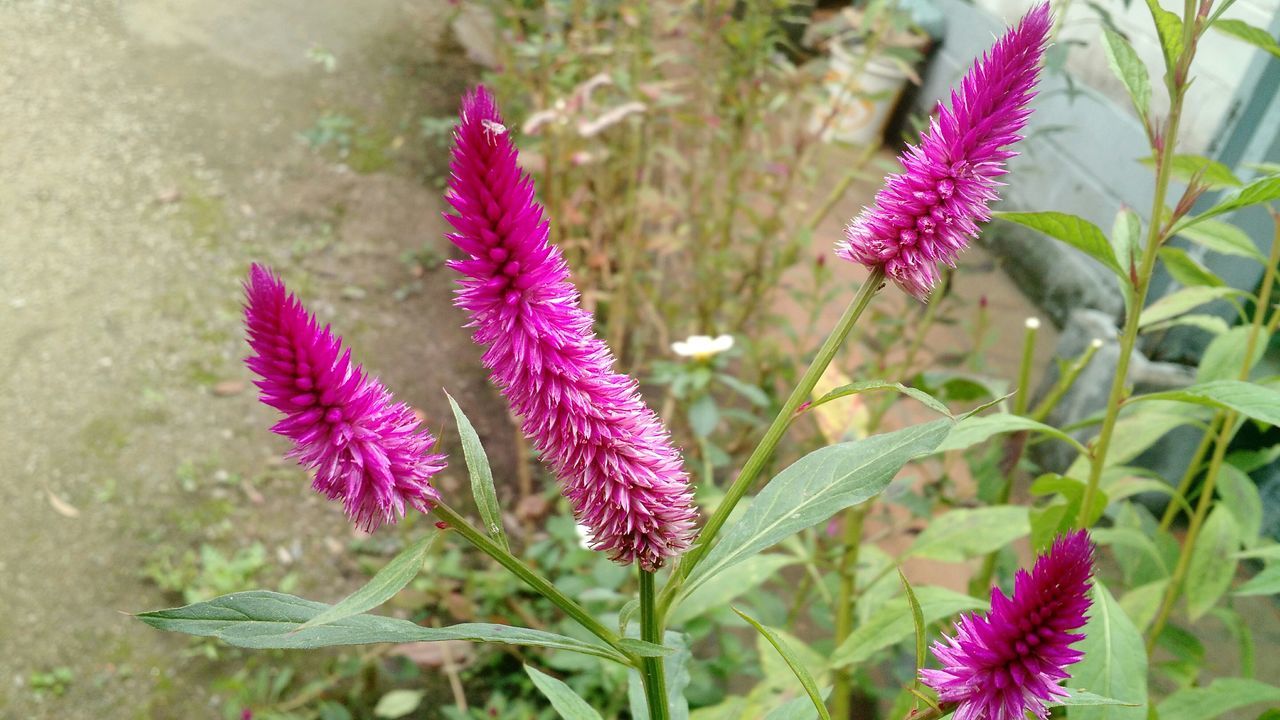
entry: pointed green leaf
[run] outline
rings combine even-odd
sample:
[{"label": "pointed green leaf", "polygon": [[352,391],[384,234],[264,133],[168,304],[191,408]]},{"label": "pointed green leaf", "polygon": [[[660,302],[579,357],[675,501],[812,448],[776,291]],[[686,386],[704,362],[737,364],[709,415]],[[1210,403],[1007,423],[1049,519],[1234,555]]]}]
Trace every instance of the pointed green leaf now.
[{"label": "pointed green leaf", "polygon": [[1087,637],[1075,646],[1085,653],[1083,660],[1071,668],[1072,684],[1089,690],[1105,697],[1116,698],[1134,706],[1078,706],[1068,708],[1068,719],[1073,720],[1145,720],[1147,716],[1147,656],[1143,638],[1104,585],[1095,579],[1092,592],[1094,600],[1088,622],[1083,630]]},{"label": "pointed green leaf", "polygon": [[910,460],[931,453],[948,433],[952,423],[944,419],[864,439],[827,446],[807,455],[785,469],[764,487],[734,524],[726,528],[719,541],[695,568],[684,583],[689,593],[716,574],[777,543],[794,533],[824,521],[843,509],[864,501],[882,492],[901,468]]},{"label": "pointed green leaf", "polygon": [[557,714],[564,720],[601,720],[600,714],[595,710],[566,684],[560,680],[543,673],[529,665],[525,665],[524,669],[536,687],[550,702]]},{"label": "pointed green leaf", "polygon": [[1125,86],[1136,110],[1139,118],[1146,122],[1151,94],[1150,81],[1146,67],[1127,40],[1109,28],[1104,28],[1104,47],[1111,70]]},{"label": "pointed green leaf", "polygon": [[1265,328],[1258,328],[1259,335],[1254,344],[1252,358],[1245,357],[1248,346],[1248,339],[1253,330],[1251,326],[1237,326],[1218,336],[1206,348],[1196,372],[1197,382],[1203,383],[1216,380],[1233,380],[1241,377],[1241,371],[1247,367],[1249,372],[1261,360],[1268,346],[1270,337]]},{"label": "pointed green leaf", "polygon": [[1242,291],[1228,287],[1209,287],[1200,286],[1183,288],[1160,298],[1142,311],[1139,320],[1139,326],[1145,328],[1151,325],[1180,315],[1209,302],[1231,296],[1243,294]]},{"label": "pointed green leaf", "polygon": [[897,570],[904,591],[904,595],[910,608],[914,626],[915,636],[915,668],[923,668],[926,661],[926,624],[923,617],[923,611],[919,601],[911,585],[899,566]]},{"label": "pointed green leaf", "polygon": [[1177,15],[1161,7],[1158,0],[1146,0],[1149,9],[1156,27],[1161,46],[1166,68],[1166,79],[1171,78],[1178,61],[1183,51],[1183,30],[1182,23]]},{"label": "pointed green leaf", "polygon": [[1017,223],[1044,233],[1084,252],[1110,269],[1119,277],[1122,283],[1129,282],[1127,270],[1121,267],[1108,240],[1099,228],[1083,218],[1061,212],[995,212],[992,216],[1008,221]]},{"label": "pointed green leaf", "polygon": [[1053,427],[1026,417],[1005,413],[997,413],[991,415],[966,417],[955,425],[944,441],[937,447],[937,452],[965,449],[988,439],[994,435],[1021,431],[1027,431],[1045,434],[1068,443],[1081,453],[1087,455],[1087,451],[1083,445],[1073,437]]},{"label": "pointed green leaf", "polygon": [[1280,703],[1280,687],[1249,679],[1224,677],[1216,679],[1206,687],[1185,688],[1174,693],[1159,704],[1157,709],[1160,720],[1212,720],[1237,709],[1263,703]]},{"label": "pointed green leaf", "polygon": [[1251,258],[1260,262],[1266,262],[1266,259],[1246,233],[1233,225],[1218,220],[1200,219],[1193,225],[1178,230],[1177,234],[1187,240],[1217,253]]},{"label": "pointed green leaf", "polygon": [[1233,594],[1237,596],[1263,596],[1280,594],[1280,563],[1269,565],[1251,579],[1240,586]]},{"label": "pointed green leaf", "polygon": [[959,562],[993,552],[1030,532],[1028,512],[1026,506],[999,505],[987,507],[953,510],[933,519],[903,556],[922,557],[951,562]]},{"label": "pointed green leaf", "polygon": [[1184,326],[1197,328],[1205,331],[1215,336],[1223,334],[1230,329],[1226,321],[1216,315],[1200,314],[1189,314],[1152,324],[1144,329],[1148,332],[1160,331],[1177,326]]},{"label": "pointed green leaf", "polygon": [[716,575],[690,593],[686,593],[672,612],[669,620],[670,626],[677,627],[711,609],[725,607],[734,599],[767,581],[776,577],[779,570],[798,561],[795,556],[773,553],[765,553],[748,558]]},{"label": "pointed green leaf", "polygon": [[1220,466],[1216,488],[1222,506],[1228,509],[1237,522],[1240,530],[1240,539],[1245,546],[1252,546],[1259,537],[1262,526],[1264,511],[1262,500],[1257,486],[1249,475],[1235,466],[1225,463]]},{"label": "pointed green leaf", "polygon": [[[1198,177],[1200,184],[1211,189],[1219,189],[1227,187],[1238,187],[1244,184],[1228,167],[1220,162],[1202,156],[1186,154],[1177,154],[1172,157],[1170,171],[1172,177],[1185,183],[1190,183],[1192,179]],[[1143,164],[1152,167],[1156,163],[1153,155],[1139,159]]]},{"label": "pointed green leaf", "polygon": [[1254,678],[1256,664],[1255,647],[1252,630],[1248,622],[1240,612],[1228,607],[1220,606],[1213,609],[1210,614],[1221,622],[1236,642],[1239,648],[1240,662],[1240,677]]},{"label": "pointed green leaf", "polygon": [[440,628],[427,628],[402,619],[364,614],[347,617],[328,624],[301,630],[301,625],[328,609],[329,605],[285,594],[260,590],[232,594],[183,607],[137,614],[138,619],[158,629],[218,639],[235,646],[257,649],[310,649],[330,646],[388,642],[397,643],[448,640],[461,640],[547,647],[597,656],[627,665],[627,660],[611,648],[539,630],[491,624],[469,623]]},{"label": "pointed green leaf", "polygon": [[[867,620],[854,629],[850,636],[831,655],[831,667],[837,668],[865,661],[881,650],[908,639],[912,636],[915,625],[909,602],[904,596],[897,596],[876,609]],[[936,622],[960,612],[983,609],[987,607],[987,603],[979,599],[938,586],[923,586],[914,589],[925,625]]]},{"label": "pointed green leaf", "polygon": [[451,395],[446,394],[456,421],[477,509],[488,534],[502,549],[509,551],[510,547],[504,530],[489,460],[477,433],[467,417]]},{"label": "pointed green leaf", "polygon": [[1253,45],[1267,52],[1276,57],[1280,57],[1280,45],[1273,36],[1267,31],[1240,20],[1218,18],[1211,27],[1221,32]]},{"label": "pointed green leaf", "polygon": [[1274,426],[1280,426],[1280,391],[1259,384],[1233,380],[1218,380],[1210,382],[1196,384],[1183,389],[1142,395],[1131,398],[1129,402],[1157,400],[1168,400],[1229,409]]},{"label": "pointed green leaf", "polygon": [[[1141,235],[1141,217],[1134,211],[1126,207],[1122,207],[1116,216],[1113,226],[1110,240],[1114,254],[1120,266],[1128,273],[1132,268],[1135,273],[1141,257],[1143,242]],[[1145,65],[1143,71],[1145,75]]]},{"label": "pointed green leaf", "polygon": [[1225,285],[1224,281],[1193,258],[1183,249],[1171,246],[1159,248],[1158,253],[1167,271],[1180,284],[1187,287],[1198,286],[1206,286],[1217,287]]},{"label": "pointed green leaf", "polygon": [[820,717],[824,720],[831,720],[816,682],[805,666],[801,663],[792,650],[773,630],[763,625],[745,613],[735,607],[733,611],[754,627],[762,636],[766,638],[787,664],[794,674],[809,697]]},{"label": "pointed green leaf", "polygon": [[1186,228],[1199,223],[1204,220],[1245,207],[1257,204],[1270,202],[1280,199],[1280,177],[1268,176],[1254,181],[1225,197],[1209,210],[1197,216],[1185,218],[1175,228],[1174,232],[1181,235]]},{"label": "pointed green leaf", "polygon": [[338,603],[325,610],[301,625],[299,631],[326,624],[376,608],[391,598],[408,584],[421,571],[423,563],[440,536],[439,532],[432,532],[415,542],[385,565],[366,584]]},{"label": "pointed green leaf", "polygon": [[851,395],[874,390],[890,389],[913,398],[935,411],[950,418],[951,414],[946,406],[931,395],[921,390],[895,382],[873,380],[850,383],[832,390],[810,404],[809,410],[831,401]]},{"label": "pointed green leaf", "polygon": [[1047,707],[1062,706],[1068,707],[1113,705],[1124,706],[1136,706],[1136,704],[1112,698],[1105,697],[1080,689],[1062,688],[1068,693],[1067,697],[1056,699],[1046,704]]},{"label": "pointed green leaf", "polygon": [[1227,590],[1235,574],[1237,562],[1232,556],[1240,547],[1238,526],[1234,516],[1225,506],[1219,505],[1211,511],[1192,549],[1184,587],[1189,617],[1194,622],[1207,613]]}]

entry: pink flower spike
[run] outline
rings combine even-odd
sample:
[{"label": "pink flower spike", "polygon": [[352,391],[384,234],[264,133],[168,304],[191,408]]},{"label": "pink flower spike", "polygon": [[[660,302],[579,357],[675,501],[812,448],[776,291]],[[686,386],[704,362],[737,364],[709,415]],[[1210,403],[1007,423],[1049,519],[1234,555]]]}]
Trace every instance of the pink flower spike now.
[{"label": "pink flower spike", "polygon": [[836,246],[837,255],[872,269],[879,268],[903,290],[924,302],[938,281],[937,262],[953,266],[958,255],[978,233],[978,223],[990,220],[989,204],[997,198],[998,177],[1005,174],[1005,161],[1017,154],[1004,148],[1016,142],[1031,112],[1027,105],[1032,98],[1052,21],[1048,3],[1037,5],[970,68],[958,89],[952,92],[950,109],[942,108],[916,146],[911,146],[898,158],[905,171],[889,176],[871,207],[866,209],[846,227],[845,239]]},{"label": "pink flower spike", "polygon": [[982,616],[968,615],[955,625],[955,636],[933,643],[932,652],[944,668],[919,670],[922,682],[937,691],[944,709],[953,704],[955,720],[1022,720],[1028,710],[1043,720],[1048,717],[1046,703],[1068,695],[1057,683],[1070,677],[1065,668],[1083,658],[1083,653],[1069,647],[1086,636],[1073,632],[1084,626],[1091,601],[1088,594],[1093,568],[1094,548],[1085,530],[1079,530],[1057,538],[1049,552],[1039,557],[1030,573],[1018,571],[1012,598],[1006,597],[999,588],[992,588],[990,612]]},{"label": "pink flower spike", "polygon": [[429,453],[436,441],[418,422],[409,406],[397,402],[377,379],[367,377],[360,366],[352,366],[351,353],[327,326],[321,330],[316,320],[275,274],[255,263],[244,286],[247,297],[245,318],[252,354],[245,362],[259,377],[260,400],[286,415],[271,430],[293,441],[295,447],[288,455],[315,473],[313,488],[331,499],[341,499],[348,517],[361,529],[369,531],[404,516],[407,504],[427,514],[441,498],[429,479],[445,467],[445,456]]},{"label": "pink flower spike", "polygon": [[650,572],[687,549],[694,533],[695,510],[686,472],[663,424],[639,397],[635,380],[613,371],[614,357],[594,333],[592,314],[582,309],[560,250],[548,242],[548,228],[531,179],[519,169],[516,150],[491,94],[480,86],[463,99],[452,158],[447,198],[456,214],[445,216],[457,231],[448,237],[467,257],[449,264],[463,276],[455,303],[469,313],[475,342],[487,348],[482,360],[515,412],[522,417],[522,428],[557,475],[578,522],[589,530],[589,544],[623,565],[635,561]]}]

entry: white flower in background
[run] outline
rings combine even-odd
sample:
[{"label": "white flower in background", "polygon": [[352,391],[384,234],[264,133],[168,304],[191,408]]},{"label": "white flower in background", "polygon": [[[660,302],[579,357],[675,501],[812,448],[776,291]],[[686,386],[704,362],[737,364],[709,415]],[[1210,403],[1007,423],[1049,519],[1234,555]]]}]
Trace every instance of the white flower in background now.
[{"label": "white flower in background", "polygon": [[705,360],[713,356],[730,350],[734,344],[734,338],[730,335],[721,335],[714,337],[703,335],[693,335],[682,341],[673,342],[671,346],[674,353],[679,356],[692,358],[696,360]]},{"label": "white flower in background", "polygon": [[575,522],[575,530],[579,539],[579,545],[585,550],[592,551],[596,550],[590,545],[590,529],[583,525]]}]

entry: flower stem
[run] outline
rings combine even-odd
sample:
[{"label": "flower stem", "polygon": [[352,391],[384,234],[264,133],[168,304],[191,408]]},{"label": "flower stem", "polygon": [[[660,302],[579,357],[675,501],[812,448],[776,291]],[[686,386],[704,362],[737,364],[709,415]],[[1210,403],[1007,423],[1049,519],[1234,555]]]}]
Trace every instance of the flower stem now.
[{"label": "flower stem", "polygon": [[700,533],[698,541],[673,569],[671,579],[664,587],[658,599],[658,614],[663,617],[673,603],[680,584],[705,555],[734,508],[750,489],[770,459],[801,403],[807,400],[817,382],[876,293],[883,287],[884,274],[882,269],[874,269],[841,317],[751,455]]},{"label": "flower stem", "polygon": [[[838,569],[840,585],[835,608],[835,646],[840,647],[852,632],[857,598],[857,568],[864,522],[870,502],[847,509],[844,514],[843,551]],[[836,671],[831,699],[831,714],[833,718],[850,718],[853,675],[852,668],[844,667]]]},{"label": "flower stem", "polygon": [[575,620],[586,629],[623,655],[634,665],[639,665],[635,656],[621,647],[619,636],[596,619],[579,604],[564,594],[547,579],[528,566],[523,561],[504,549],[446,504],[440,502],[433,511],[436,516],[475,547],[492,558],[510,572],[560,608],[567,615]]},{"label": "flower stem", "polygon": [[[669,720],[669,711],[665,679],[664,659],[660,657],[642,657],[641,662],[641,676],[649,710],[650,720]],[[641,639],[647,642],[659,645],[663,644],[663,631],[662,622],[657,612],[654,573],[640,569],[640,617]]]}]

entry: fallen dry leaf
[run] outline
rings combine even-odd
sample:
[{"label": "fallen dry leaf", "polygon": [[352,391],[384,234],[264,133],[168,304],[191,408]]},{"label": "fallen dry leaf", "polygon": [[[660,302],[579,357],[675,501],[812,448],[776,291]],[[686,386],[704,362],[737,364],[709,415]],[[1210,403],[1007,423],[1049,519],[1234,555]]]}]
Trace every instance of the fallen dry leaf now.
[{"label": "fallen dry leaf", "polygon": [[212,394],[218,397],[228,397],[236,395],[244,391],[246,384],[243,380],[227,380],[218,382],[212,386]]},{"label": "fallen dry leaf", "polygon": [[64,517],[73,518],[78,518],[81,512],[76,508],[56,495],[52,491],[45,489],[50,503],[54,510]]}]

